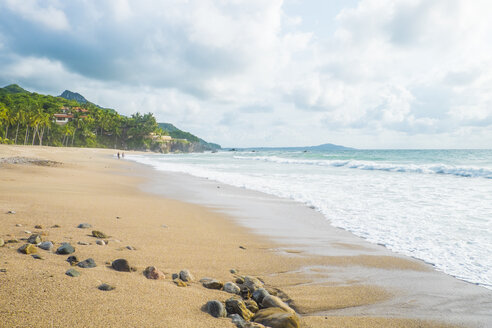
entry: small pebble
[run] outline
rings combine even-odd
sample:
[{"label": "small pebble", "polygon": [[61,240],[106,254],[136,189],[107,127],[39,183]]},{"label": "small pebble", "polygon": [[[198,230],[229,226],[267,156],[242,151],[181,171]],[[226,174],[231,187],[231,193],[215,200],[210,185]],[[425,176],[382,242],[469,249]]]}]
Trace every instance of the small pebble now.
[{"label": "small pebble", "polygon": [[90,243],[81,241],[80,241],[78,242],[77,243],[77,244],[82,245],[90,245]]},{"label": "small pebble", "polygon": [[239,294],[240,292],[240,288],[235,283],[231,282],[226,282],[223,287],[223,290],[226,292],[233,294]]},{"label": "small pebble", "polygon": [[235,269],[230,269],[230,273],[232,274],[236,274],[237,272],[237,270]]},{"label": "small pebble", "polygon": [[16,227],[22,227],[22,224],[16,224]]},{"label": "small pebble", "polygon": [[61,226],[57,224],[56,224],[51,227],[53,228],[60,228]]},{"label": "small pebble", "polygon": [[221,290],[224,285],[223,283],[215,279],[211,279],[213,280],[205,281],[202,284],[205,288],[210,289],[214,289]]},{"label": "small pebble", "polygon": [[111,265],[114,270],[122,272],[130,272],[132,271],[128,261],[125,259],[118,259],[114,261],[113,261]]},{"label": "small pebble", "polygon": [[125,247],[129,250],[135,250],[137,249],[132,246],[129,245]]},{"label": "small pebble", "polygon": [[4,268],[0,269],[1,274],[2,273],[6,273],[7,271],[7,269],[2,269]]},{"label": "small pebble", "polygon": [[34,259],[43,260],[45,259],[38,254],[34,254],[32,255],[31,255]]},{"label": "small pebble", "polygon": [[189,270],[185,269],[186,270],[181,270],[179,273],[179,278],[185,282],[190,282],[194,281],[194,277],[193,276],[190,272]]},{"label": "small pebble", "polygon": [[92,258],[89,258],[83,261],[78,263],[77,266],[81,267],[82,268],[93,268],[97,266],[95,262]]},{"label": "small pebble", "polygon": [[10,210],[5,213],[7,214],[16,214],[16,212],[12,210]]},{"label": "small pebble", "polygon": [[165,279],[165,274],[154,266],[150,266],[145,269],[143,273],[146,278],[151,279],[158,280]]},{"label": "small pebble", "polygon": [[115,289],[115,287],[105,283],[104,283],[99,286],[98,287],[99,290],[106,291],[110,291]]},{"label": "small pebble", "polygon": [[240,315],[235,313],[236,314],[232,314],[228,315],[228,318],[230,318],[232,322],[232,323],[236,325],[236,327],[241,328],[245,328],[247,323]]},{"label": "small pebble", "polygon": [[74,266],[75,265],[80,261],[78,260],[77,256],[71,255],[73,256],[69,256],[66,261],[70,263],[70,265]]},{"label": "small pebble", "polygon": [[33,234],[28,238],[28,242],[32,244],[36,244],[36,245],[42,242],[41,236],[38,234]]},{"label": "small pebble", "polygon": [[80,276],[80,272],[79,272],[76,270],[72,268],[68,270],[67,270],[65,274],[72,277],[76,277]]},{"label": "small pebble", "polygon": [[28,234],[32,234],[32,232],[28,230],[25,230],[24,233]]},{"label": "small pebble", "polygon": [[164,224],[160,225],[164,228],[168,228],[168,226]]},{"label": "small pebble", "polygon": [[88,223],[81,223],[76,227],[82,229],[87,229],[92,227],[92,225]]},{"label": "small pebble", "polygon": [[19,248],[18,251],[25,254],[30,254],[37,253],[37,248],[32,244],[25,244]]},{"label": "small pebble", "polygon": [[57,253],[61,255],[70,254],[75,252],[75,248],[68,243],[64,243],[57,249]]},{"label": "small pebble", "polygon": [[51,251],[54,246],[52,242],[50,241],[43,241],[45,242],[41,242],[38,246],[40,248],[44,250]]},{"label": "small pebble", "polygon": [[266,289],[262,288],[258,288],[252,293],[252,297],[254,301],[255,301],[259,304],[261,304],[264,298],[270,295],[268,291]]},{"label": "small pebble", "polygon": [[107,238],[109,237],[104,233],[100,231],[94,230],[92,232],[92,236],[98,238],[102,239]]},{"label": "small pebble", "polygon": [[41,225],[35,225],[34,228],[37,229],[43,229],[43,226]]},{"label": "small pebble", "polygon": [[212,316],[217,318],[224,317],[227,315],[226,308],[225,308],[223,303],[217,300],[213,300],[206,303],[206,311]]},{"label": "small pebble", "polygon": [[103,240],[98,239],[96,242],[97,245],[106,245],[105,241]]},{"label": "small pebble", "polygon": [[240,249],[246,250],[247,249],[243,246],[239,246]]}]

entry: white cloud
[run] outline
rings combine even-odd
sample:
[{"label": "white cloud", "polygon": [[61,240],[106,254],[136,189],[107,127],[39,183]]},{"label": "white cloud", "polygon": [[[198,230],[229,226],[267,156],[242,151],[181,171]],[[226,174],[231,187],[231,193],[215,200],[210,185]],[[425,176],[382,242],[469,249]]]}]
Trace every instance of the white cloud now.
[{"label": "white cloud", "polygon": [[57,30],[67,30],[70,26],[64,11],[55,7],[61,7],[60,1],[49,1],[27,0],[20,1],[12,0],[6,0],[4,4],[11,11],[19,15],[24,19],[41,25],[50,29]]},{"label": "white cloud", "polygon": [[[442,0],[361,0],[355,6],[327,14],[337,19],[326,23],[333,32],[306,31],[310,17],[285,14],[283,1],[242,0],[230,1],[194,0],[140,1],[29,1],[21,3],[9,0],[4,5],[7,11],[0,12],[0,67],[5,83],[20,82],[37,90],[54,90],[57,95],[66,88],[79,92],[100,105],[116,108],[124,113],[153,111],[160,120],[173,122],[208,139],[228,145],[297,145],[330,142],[365,147],[435,147],[437,136],[444,139],[445,148],[464,143],[463,137],[470,139],[470,147],[487,147],[483,137],[492,139],[492,94],[492,22],[492,6],[488,1]],[[317,11],[317,6],[306,2],[306,11]],[[463,131],[472,132],[483,138],[468,136]]]}]

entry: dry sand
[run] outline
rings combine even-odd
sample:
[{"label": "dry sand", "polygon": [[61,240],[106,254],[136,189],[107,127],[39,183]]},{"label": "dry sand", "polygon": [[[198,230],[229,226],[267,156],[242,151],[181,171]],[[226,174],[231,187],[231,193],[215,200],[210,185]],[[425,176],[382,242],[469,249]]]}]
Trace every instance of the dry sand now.
[{"label": "dry sand", "polygon": [[[196,282],[187,287],[178,287],[171,281],[171,274],[188,268],[196,278],[211,277],[226,281],[235,281],[229,270],[234,268],[242,275],[253,275],[262,278],[270,288],[275,289],[301,314],[303,327],[450,327],[440,323],[411,319],[313,315],[321,311],[351,307],[380,302],[392,297],[392,293],[382,287],[357,283],[349,286],[325,282],[316,285],[316,275],[302,272],[303,266],[324,265],[382,267],[403,270],[428,270],[426,266],[396,257],[338,257],[314,256],[295,252],[277,252],[278,245],[239,226],[226,216],[200,206],[167,199],[139,191],[138,185],[143,179],[127,174],[132,170],[139,169],[137,165],[116,159],[112,150],[39,147],[21,147],[0,145],[0,158],[27,157],[58,162],[35,162],[12,164],[0,163],[0,236],[3,240],[28,238],[26,231],[45,233],[44,240],[52,240],[56,248],[63,242],[69,242],[77,248],[75,253],[80,260],[92,257],[99,266],[91,269],[79,269],[81,276],[73,278],[64,274],[71,266],[64,260],[68,257],[39,249],[42,261],[16,251],[24,242],[0,246],[0,271],[0,327],[235,327],[229,319],[216,319],[201,310],[206,302],[213,299],[224,300],[232,296],[226,292],[206,289]],[[86,222],[110,236],[108,246],[96,245],[90,229],[78,229],[77,224]],[[137,272],[125,273],[112,270],[107,264],[117,258],[124,258],[137,268]],[[166,273],[166,279],[158,281],[146,279],[142,274],[143,268],[154,265]],[[109,283],[117,288],[107,293],[96,288],[100,283]],[[79,241],[91,243],[87,246],[77,245]],[[41,225],[44,229],[35,229],[34,225]],[[128,244],[137,250],[125,249]]]}]

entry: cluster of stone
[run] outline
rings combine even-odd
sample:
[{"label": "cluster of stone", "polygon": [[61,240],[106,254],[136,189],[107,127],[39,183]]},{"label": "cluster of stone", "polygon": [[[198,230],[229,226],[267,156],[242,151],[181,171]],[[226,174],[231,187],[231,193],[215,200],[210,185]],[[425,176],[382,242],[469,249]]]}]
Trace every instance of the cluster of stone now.
[{"label": "cluster of stone", "polygon": [[[44,231],[40,233],[33,233],[27,238],[20,238],[27,241],[27,243],[18,248],[18,252],[29,255],[36,259],[45,259],[37,253],[39,249],[52,252],[54,249],[54,245],[52,241],[43,241],[42,236],[47,235]],[[65,260],[72,266],[77,266],[84,269],[93,268],[98,266],[93,258],[88,258],[80,262],[76,255],[71,255]],[[130,266],[127,260],[123,259],[120,259],[113,261],[112,266],[114,270],[129,272],[137,270]],[[69,243],[63,242],[54,252],[59,255],[66,255],[75,253],[75,247]],[[94,230],[91,235],[96,238],[97,238],[96,243],[102,245],[108,244],[101,239],[109,237],[103,232]],[[73,267],[65,271],[65,274],[71,277],[78,277],[82,274]],[[103,284],[97,287],[101,290],[106,291],[113,290],[115,287],[108,284]],[[87,229],[93,227],[87,223],[80,223],[77,227],[81,229]],[[89,245],[91,243],[79,241],[78,245]],[[43,226],[39,225],[35,225],[34,229],[43,229]],[[151,275],[159,277],[161,276],[153,270]],[[18,243],[18,240],[8,240],[7,243]],[[4,240],[0,238],[0,247],[5,244]],[[55,225],[51,228],[59,228],[59,225]],[[21,223],[15,226],[22,227]]]},{"label": "cluster of stone", "polygon": [[203,278],[200,281],[205,288],[221,290],[234,295],[228,299],[224,303],[218,300],[212,300],[206,303],[205,308],[208,313],[216,318],[227,317],[239,328],[263,328],[267,327],[276,328],[296,328],[300,327],[300,321],[298,316],[292,308],[278,297],[270,294],[264,287],[264,283],[257,278],[250,276],[238,276],[235,282],[229,282],[223,283],[215,279],[209,278]]}]

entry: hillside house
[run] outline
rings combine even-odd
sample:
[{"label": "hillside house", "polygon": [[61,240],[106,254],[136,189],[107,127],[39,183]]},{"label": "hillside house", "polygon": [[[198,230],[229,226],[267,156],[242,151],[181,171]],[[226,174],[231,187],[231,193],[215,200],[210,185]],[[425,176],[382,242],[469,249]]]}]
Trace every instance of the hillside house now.
[{"label": "hillside house", "polygon": [[[73,112],[82,113],[87,113],[88,111],[89,110],[79,107],[70,108],[66,107],[62,107],[60,110],[61,113],[57,113],[53,115],[55,123],[60,125],[64,125],[71,121],[74,117],[74,116]],[[83,119],[87,117],[87,115],[84,115],[79,117]]]}]

